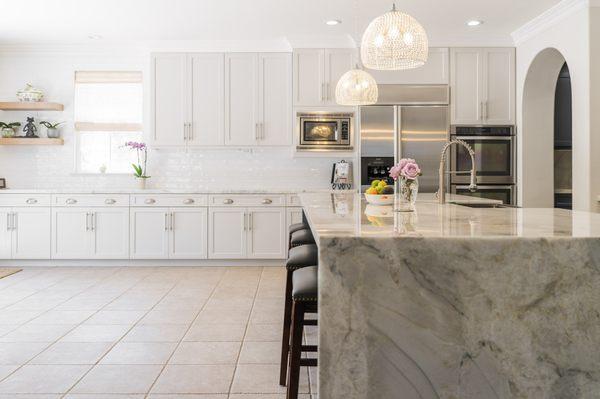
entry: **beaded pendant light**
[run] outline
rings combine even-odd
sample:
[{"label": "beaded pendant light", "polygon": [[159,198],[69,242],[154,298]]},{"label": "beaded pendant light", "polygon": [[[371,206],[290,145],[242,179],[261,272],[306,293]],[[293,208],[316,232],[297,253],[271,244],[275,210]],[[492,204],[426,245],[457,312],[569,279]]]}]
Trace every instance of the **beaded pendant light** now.
[{"label": "beaded pendant light", "polygon": [[416,19],[409,15],[396,10],[395,3],[391,11],[376,18],[370,23],[363,35],[361,46],[361,57],[363,65],[368,68],[378,70],[400,70],[416,68],[426,64],[428,57],[428,40],[426,32]]},{"label": "beaded pendant light", "polygon": [[357,68],[347,71],[340,79],[337,84],[335,93],[336,97],[336,101],[339,105],[354,106],[376,104],[378,97],[378,88],[375,79],[367,72],[361,69]]}]

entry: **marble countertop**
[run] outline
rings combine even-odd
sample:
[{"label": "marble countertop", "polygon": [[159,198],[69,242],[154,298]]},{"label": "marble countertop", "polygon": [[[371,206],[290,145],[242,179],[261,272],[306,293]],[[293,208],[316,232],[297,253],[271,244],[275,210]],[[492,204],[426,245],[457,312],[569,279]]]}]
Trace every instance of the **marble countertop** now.
[{"label": "marble countertop", "polygon": [[275,188],[271,189],[263,189],[259,188],[255,189],[221,189],[217,188],[213,189],[171,189],[151,188],[147,189],[125,188],[108,188],[94,189],[78,188],[44,189],[0,189],[0,195],[5,194],[280,194],[315,193],[330,193],[335,191],[330,189],[298,189],[296,190],[287,188],[279,189]]},{"label": "marble countertop", "polygon": [[448,195],[446,205],[439,205],[433,194],[419,194],[415,212],[411,213],[394,212],[394,206],[377,206],[368,204],[363,195],[356,193],[327,194],[323,193],[300,194],[301,202],[315,235],[319,237],[365,237],[394,238],[410,236],[417,237],[528,237],[532,238],[553,237],[600,237],[600,214],[546,208],[472,208],[451,203],[493,203],[493,201],[464,196]]}]

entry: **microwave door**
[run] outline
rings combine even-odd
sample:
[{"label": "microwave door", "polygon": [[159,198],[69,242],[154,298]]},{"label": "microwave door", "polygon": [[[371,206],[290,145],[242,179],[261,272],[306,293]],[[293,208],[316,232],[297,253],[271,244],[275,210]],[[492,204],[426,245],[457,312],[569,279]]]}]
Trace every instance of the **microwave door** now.
[{"label": "microwave door", "polygon": [[339,123],[335,120],[309,119],[303,119],[301,128],[302,128],[301,144],[316,145],[333,145],[338,143],[339,133]]}]

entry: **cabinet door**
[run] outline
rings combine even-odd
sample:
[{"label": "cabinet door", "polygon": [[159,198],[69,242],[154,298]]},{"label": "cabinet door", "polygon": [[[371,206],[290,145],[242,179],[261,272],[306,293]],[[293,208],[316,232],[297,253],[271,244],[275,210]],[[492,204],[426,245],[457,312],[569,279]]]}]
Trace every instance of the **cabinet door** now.
[{"label": "cabinet door", "polygon": [[325,49],[325,75],[326,81],[325,94],[325,105],[337,105],[335,97],[336,86],[341,76],[350,70],[355,68],[355,61],[354,59],[355,49]]},{"label": "cabinet door", "polygon": [[246,258],[246,228],[247,224],[245,208],[224,208],[216,207],[209,209],[209,238],[208,242],[209,246],[208,253],[210,259],[241,259]]},{"label": "cabinet door", "polygon": [[168,208],[131,208],[130,213],[130,257],[133,259],[164,259],[168,258],[169,243],[168,240]]},{"label": "cabinet door", "polygon": [[482,50],[477,48],[452,48],[451,53],[451,124],[478,124],[482,123],[483,97],[482,81],[483,67]]},{"label": "cabinet door", "polygon": [[291,208],[287,208],[287,225],[288,227],[294,224],[298,223],[302,223],[303,220],[302,215],[303,217],[303,212],[301,207],[295,207]]},{"label": "cabinet door", "polygon": [[249,215],[248,228],[248,258],[269,259],[281,259],[285,258],[286,250],[286,215],[285,208],[266,208],[252,208],[248,210]]},{"label": "cabinet door", "polygon": [[0,208],[0,259],[11,259],[12,239],[12,232],[10,227],[12,216],[11,217],[12,208]]},{"label": "cabinet door", "polygon": [[192,89],[191,106],[191,127],[188,139],[188,145],[201,146],[215,146],[224,144],[224,54],[219,53],[190,54],[191,84]]},{"label": "cabinet door", "polygon": [[291,141],[292,128],[291,123],[292,114],[291,99],[292,95],[291,90],[291,56],[286,53],[261,53],[259,57],[259,144],[264,145],[289,145]]},{"label": "cabinet door", "polygon": [[52,257],[56,259],[85,259],[91,256],[91,241],[90,210],[86,208],[52,208]]},{"label": "cabinet door", "polygon": [[161,146],[180,146],[185,145],[185,134],[187,118],[188,97],[190,92],[187,82],[187,55],[179,53],[159,54],[153,56],[153,80],[152,103],[154,119],[154,125],[151,140],[154,145]]},{"label": "cabinet door", "polygon": [[51,221],[52,217],[50,208],[42,207],[37,208],[14,208],[14,225],[12,241],[12,253],[14,259],[50,259],[51,253]]},{"label": "cabinet door", "polygon": [[325,75],[325,52],[321,49],[302,49],[294,51],[293,58],[293,80],[294,106],[318,106],[323,105],[325,98]]},{"label": "cabinet door", "polygon": [[515,114],[516,110],[515,101],[515,92],[516,88],[515,75],[515,48],[487,48],[482,51],[484,56],[483,61],[484,66],[483,71],[483,87],[485,103],[483,113],[483,117],[485,124],[496,125],[513,125],[515,122]]},{"label": "cabinet door", "polygon": [[129,208],[120,207],[114,208],[95,208],[91,209],[92,215],[92,226],[93,234],[92,257],[99,259],[129,259]]},{"label": "cabinet door", "polygon": [[259,132],[257,119],[258,85],[258,55],[255,53],[232,53],[225,56],[226,71],[225,72],[225,98],[226,144],[231,145],[256,145]]},{"label": "cabinet door", "polygon": [[208,231],[207,208],[202,208],[182,209],[172,208],[170,214],[170,246],[169,257],[176,259],[203,259],[207,258],[207,235]]}]

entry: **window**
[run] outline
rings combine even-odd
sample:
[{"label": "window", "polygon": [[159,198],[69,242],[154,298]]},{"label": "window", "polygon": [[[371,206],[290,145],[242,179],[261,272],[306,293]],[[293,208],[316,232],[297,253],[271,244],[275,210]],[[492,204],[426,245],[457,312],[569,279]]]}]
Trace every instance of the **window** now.
[{"label": "window", "polygon": [[77,138],[77,171],[83,173],[128,173],[132,171],[131,165],[135,160],[135,153],[124,147],[126,141],[142,141],[143,112],[143,96],[142,73],[137,71],[120,72],[116,71],[76,71],[75,76],[75,127]]}]

